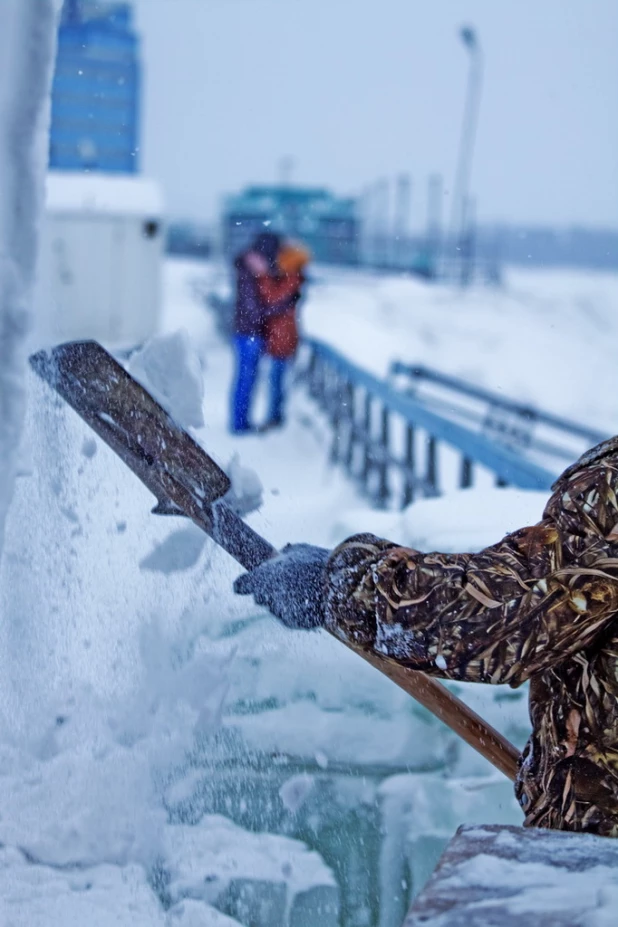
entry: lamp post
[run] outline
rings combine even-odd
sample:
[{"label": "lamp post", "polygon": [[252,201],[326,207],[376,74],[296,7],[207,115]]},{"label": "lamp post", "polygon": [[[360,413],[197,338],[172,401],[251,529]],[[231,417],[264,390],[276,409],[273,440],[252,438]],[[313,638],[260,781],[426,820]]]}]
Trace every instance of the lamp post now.
[{"label": "lamp post", "polygon": [[[469,201],[469,188],[482,84],[483,61],[481,48],[475,30],[469,26],[465,26],[460,29],[459,35],[470,56],[467,90],[461,133],[457,166],[453,192],[450,235],[453,255],[457,255],[457,248],[462,246],[466,237],[466,205]],[[461,279],[465,283],[469,277],[469,270],[463,266],[465,259],[462,263]]]}]

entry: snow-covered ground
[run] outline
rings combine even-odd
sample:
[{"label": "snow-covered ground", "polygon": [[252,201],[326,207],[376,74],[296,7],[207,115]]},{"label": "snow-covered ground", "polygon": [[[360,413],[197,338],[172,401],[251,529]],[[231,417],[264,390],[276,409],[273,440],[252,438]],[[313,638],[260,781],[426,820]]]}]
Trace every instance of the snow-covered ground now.
[{"label": "snow-covered ground", "polygon": [[386,375],[392,359],[424,364],[479,385],[613,434],[615,430],[618,377],[614,346],[618,332],[618,274],[565,270],[531,271],[507,268],[504,288],[473,288],[466,291],[441,286],[433,287],[412,278],[374,275],[357,276],[339,271],[323,271],[317,276],[320,282],[305,309],[306,332],[331,343],[340,351],[377,375]]},{"label": "snow-covered ground", "polygon": [[[180,519],[152,517],[150,494],[81,422],[31,377],[26,435],[31,471],[19,479],[7,522],[5,552],[0,568],[0,829],[3,920],[20,925],[197,924],[337,924],[337,908],[346,927],[399,927],[410,891],[418,891],[440,849],[459,823],[519,823],[510,784],[383,677],[325,634],[293,634],[230,590],[239,568],[195,528]],[[618,299],[617,277],[513,273],[504,291],[472,290],[465,294],[404,279],[321,271],[303,314],[306,330],[331,342],[358,362],[382,374],[393,357],[425,362],[612,432],[616,372],[610,356]],[[402,514],[372,511],[340,472],[328,466],[328,431],[302,392],[293,397],[289,425],[280,432],[235,439],[226,430],[232,355],[196,292],[217,281],[217,268],[181,261],[166,264],[165,338],[134,359],[136,375],[144,377],[221,464],[249,465],[263,485],[263,506],[248,520],[276,545],[301,540],[331,546],[356,530],[370,530],[427,549],[477,549],[541,514],[546,495],[510,490],[468,490],[415,505]],[[456,691],[515,742],[522,744],[527,732],[526,692],[457,686]]]}]

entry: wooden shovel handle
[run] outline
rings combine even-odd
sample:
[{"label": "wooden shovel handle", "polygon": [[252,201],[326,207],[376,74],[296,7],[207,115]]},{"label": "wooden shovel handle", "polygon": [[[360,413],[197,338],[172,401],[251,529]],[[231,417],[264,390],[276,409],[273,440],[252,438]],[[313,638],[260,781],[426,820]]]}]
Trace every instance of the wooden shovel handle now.
[{"label": "wooden shovel handle", "polygon": [[438,681],[420,672],[390,662],[373,653],[368,653],[349,644],[347,645],[437,717],[506,776],[511,781],[515,780],[518,768],[520,753],[509,741]]},{"label": "wooden shovel handle", "polygon": [[[342,642],[395,683],[443,722],[512,781],[516,778],[519,758],[518,750],[497,731],[440,683],[420,672],[396,664],[373,653],[368,653],[347,640]],[[226,550],[246,569],[251,570],[267,559],[278,554],[277,550],[251,528],[223,502],[213,504],[213,526],[209,532],[215,541]]]}]

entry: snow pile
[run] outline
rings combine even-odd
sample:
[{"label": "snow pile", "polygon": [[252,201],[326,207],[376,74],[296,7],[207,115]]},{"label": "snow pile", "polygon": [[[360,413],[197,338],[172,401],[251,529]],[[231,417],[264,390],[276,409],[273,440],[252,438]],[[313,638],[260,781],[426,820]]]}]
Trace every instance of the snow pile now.
[{"label": "snow pile", "polygon": [[68,872],[61,872],[28,861],[18,850],[4,847],[0,849],[0,922],[11,927],[57,927],[108,927],[112,924],[122,927],[164,927],[168,922],[156,896],[147,883],[142,869],[134,865],[123,867],[104,865]]},{"label": "snow pile", "polygon": [[43,197],[43,179],[48,151],[47,126],[49,115],[49,99],[56,34],[55,29],[59,0],[44,0],[35,6],[16,0],[5,0],[2,9],[2,28],[0,32],[0,60],[3,68],[0,86],[0,448],[0,556],[3,548],[5,518],[11,499],[18,462],[18,452],[25,407],[24,375],[26,363],[26,339],[31,325],[30,308],[37,253],[38,229]]},{"label": "snow pile", "polygon": [[204,654],[194,660],[169,659],[174,647],[154,626],[143,631],[140,682],[120,700],[100,698],[84,686],[67,699],[51,698],[46,711],[29,718],[28,736],[13,746],[11,732],[6,732],[0,754],[0,843],[18,847],[38,861],[56,866],[139,863],[149,869],[160,854],[166,817],[162,794],[168,771],[193,745],[196,738],[209,736],[219,728],[222,704],[228,687],[225,665]]},{"label": "snow pile", "polygon": [[152,395],[181,426],[199,428],[204,425],[203,409],[204,397],[203,373],[199,358],[195,351],[188,331],[183,328],[171,333],[153,336],[145,345],[131,356],[128,368],[131,373]]},{"label": "snow pile", "polygon": [[268,834],[249,834],[222,816],[204,816],[197,825],[171,825],[166,829],[164,867],[168,867],[167,891],[172,902],[190,898],[207,901],[245,922],[255,923],[255,909],[261,908],[260,924],[296,924],[295,909],[312,909],[315,924],[337,924],[338,891],[333,875],[316,853],[309,852],[303,844],[284,837]]},{"label": "snow pile", "polygon": [[0,923],[16,927],[90,927],[136,927],[243,927],[239,923],[203,902],[187,901],[174,905],[165,913],[142,868],[133,864],[121,867],[104,864],[88,868],[80,867],[64,872],[34,863],[18,850],[4,847],[0,851]]},{"label": "snow pile", "polygon": [[88,742],[39,763],[28,758],[20,763],[11,763],[11,772],[0,777],[6,798],[2,803],[2,820],[0,824],[0,840],[6,845],[17,846],[37,861],[57,866],[90,866],[105,862],[124,866],[130,861],[143,862],[146,867],[152,864],[165,818],[163,810],[156,810],[148,758],[128,748],[101,744],[98,753]]}]

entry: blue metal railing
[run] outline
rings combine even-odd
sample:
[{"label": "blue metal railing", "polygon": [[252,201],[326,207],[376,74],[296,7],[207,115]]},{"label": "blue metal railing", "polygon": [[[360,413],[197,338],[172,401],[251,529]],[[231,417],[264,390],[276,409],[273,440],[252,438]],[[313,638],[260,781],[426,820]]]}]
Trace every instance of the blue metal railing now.
[{"label": "blue metal railing", "polygon": [[309,392],[328,416],[333,428],[332,460],[341,463],[380,506],[395,502],[405,507],[418,495],[433,496],[440,494],[441,479],[439,449],[443,444],[454,450],[459,460],[457,484],[463,488],[473,486],[477,466],[491,471],[497,485],[542,490],[550,488],[557,474],[525,458],[517,451],[436,412],[414,397],[397,390],[389,383],[374,376],[345,358],[326,344],[310,339],[304,341],[299,376],[308,384]]},{"label": "blue metal railing", "polygon": [[427,407],[452,420],[464,423],[495,441],[527,457],[559,469],[579,456],[582,452],[606,439],[608,435],[563,417],[546,412],[534,406],[509,399],[501,395],[422,365],[413,365],[396,361],[390,367],[390,382]]}]

